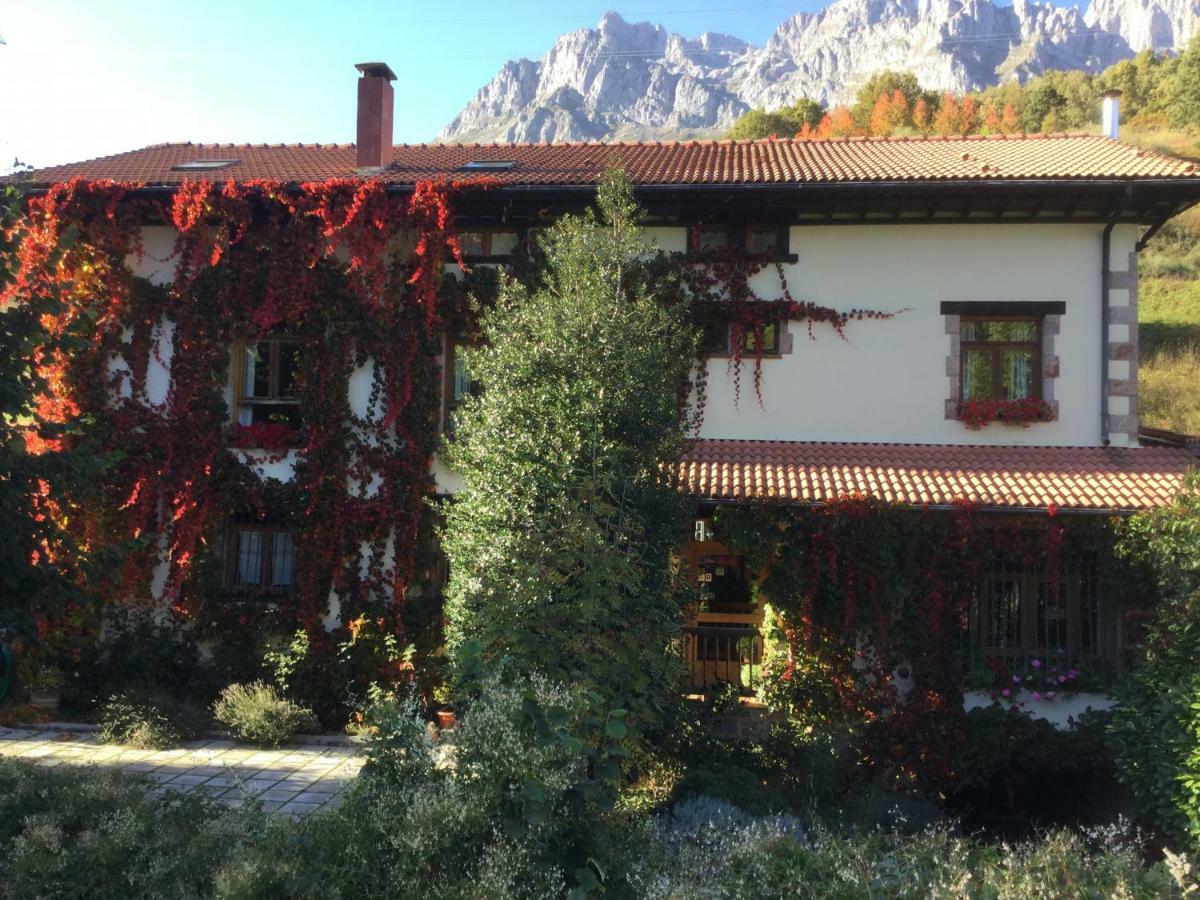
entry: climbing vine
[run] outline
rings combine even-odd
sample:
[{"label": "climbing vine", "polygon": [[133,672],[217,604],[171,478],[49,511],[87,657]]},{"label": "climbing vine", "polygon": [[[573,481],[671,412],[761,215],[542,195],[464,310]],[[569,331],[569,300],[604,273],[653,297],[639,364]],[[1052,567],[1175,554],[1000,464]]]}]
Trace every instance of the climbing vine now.
[{"label": "climbing vine", "polygon": [[[29,199],[21,224],[19,267],[0,303],[53,294],[66,299],[51,325],[57,329],[86,322],[87,346],[68,357],[52,349],[37,361],[49,389],[40,402],[45,419],[83,418],[102,451],[115,457],[96,501],[69,526],[92,545],[123,548],[123,565],[107,584],[89,586],[106,603],[135,604],[155,595],[200,636],[223,636],[267,622],[281,631],[301,629],[317,648],[331,645],[326,622],[359,623],[352,642],[369,622],[374,633],[400,634],[405,628],[405,610],[426,564],[431,461],[440,436],[441,342],[448,330],[477,342],[472,301],[495,295],[496,273],[466,271],[454,226],[453,199],[464,192],[490,189],[492,181],[420,182],[407,195],[389,191],[380,180],[338,179],[301,183],[188,181],[166,195],[133,183],[74,179]],[[686,296],[700,319],[728,327],[730,369],[739,393],[745,335],[754,334],[754,391],[762,402],[763,329],[786,320],[829,324],[840,336],[852,320],[892,315],[858,308],[844,312],[793,298],[782,265],[737,254],[693,254],[681,260],[662,256],[664,303]],[[241,424],[231,412],[231,348],[282,333],[302,347],[293,380],[303,422]],[[221,567],[227,523],[238,520],[287,527],[295,532],[295,588],[229,596]],[[163,284],[134,276],[147,226],[171,229],[173,275]],[[750,284],[755,275],[773,264],[779,276],[780,296],[764,299]],[[701,365],[692,396],[704,405],[705,366]],[[443,278],[447,264],[465,270],[458,278]],[[536,278],[537,247],[524,263]],[[34,452],[59,449],[30,437]],[[281,466],[295,475],[276,482]]]},{"label": "climbing vine", "polygon": [[761,593],[771,605],[767,626],[773,639],[765,665],[766,698],[771,705],[806,727],[837,722],[867,723],[887,721],[887,727],[873,730],[867,762],[889,786],[926,791],[942,790],[953,782],[964,679],[971,665],[982,668],[997,661],[975,658],[966,635],[982,575],[1000,563],[1007,571],[1042,570],[1049,585],[1057,584],[1071,563],[1093,554],[1110,584],[1121,585],[1107,550],[1113,545],[1109,521],[1100,518],[1065,521],[1051,510],[1043,522],[997,518],[963,502],[950,511],[922,510],[860,496],[848,496],[814,508],[765,502],[719,509],[714,518],[718,539],[747,558],[747,570],[761,573]]},{"label": "climbing vine", "polygon": [[[217,556],[223,527],[230,515],[289,523],[296,528],[296,587],[285,609],[318,642],[331,593],[338,595],[343,622],[367,616],[401,630],[406,597],[418,579],[417,548],[438,434],[440,337],[446,314],[461,313],[463,286],[441,276],[446,262],[461,262],[450,203],[456,192],[488,188],[488,183],[419,183],[409,196],[391,194],[378,182],[341,179],[290,186],[272,182],[184,183],[166,200],[134,184],[76,179],[30,199],[22,228],[18,271],[1,302],[59,291],[67,298],[55,327],[87,318],[92,336],[84,351],[39,360],[51,389],[41,402],[49,419],[56,409],[87,417],[106,448],[121,454],[105,481],[105,500],[71,526],[98,541],[131,546],[121,576],[101,591],[110,602],[144,601],[150,584],[178,616],[205,631],[224,627],[207,559]],[[283,331],[300,337],[303,348],[295,380],[304,422],[298,434],[265,424],[233,427],[228,399],[231,346]],[[176,232],[173,281],[156,286],[133,275],[130,264],[143,256],[143,226],[170,224]],[[268,501],[272,481],[254,474],[286,459],[294,464],[295,478],[277,490],[290,494],[286,502]],[[351,408],[350,381],[370,384],[366,407]],[[156,365],[167,372],[165,393],[155,390],[148,375]]]},{"label": "climbing vine", "polygon": [[[692,232],[690,252],[683,258],[682,283],[696,307],[701,324],[710,332],[718,331],[726,335],[728,343],[727,369],[734,382],[735,402],[740,402],[742,372],[747,343],[753,355],[753,383],[756,399],[762,404],[762,365],[767,344],[765,333],[769,327],[781,328],[788,321],[804,323],[809,340],[815,339],[814,326],[823,323],[832,327],[837,336],[844,339],[845,329],[850,322],[868,319],[890,319],[898,313],[856,308],[845,311],[807,301],[799,301],[792,295],[782,262],[763,256],[746,255],[735,248],[707,251],[700,250],[698,232]],[[778,278],[778,297],[763,297],[752,285],[755,275],[773,268]],[[700,356],[701,383],[707,378],[707,358]]]}]

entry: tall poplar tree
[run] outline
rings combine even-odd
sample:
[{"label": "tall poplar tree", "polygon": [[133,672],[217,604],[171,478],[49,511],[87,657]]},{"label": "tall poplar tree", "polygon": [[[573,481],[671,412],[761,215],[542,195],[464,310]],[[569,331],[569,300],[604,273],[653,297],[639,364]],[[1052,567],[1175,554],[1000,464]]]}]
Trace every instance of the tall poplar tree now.
[{"label": "tall poplar tree", "polygon": [[505,659],[509,673],[542,674],[562,683],[582,686],[629,710],[631,721],[651,728],[668,712],[680,687],[680,666],[671,646],[679,634],[682,599],[672,561],[685,536],[685,503],[665,479],[682,452],[689,422],[682,406],[698,340],[675,289],[650,280],[651,267],[630,182],[620,170],[611,167],[598,188],[596,210],[559,220],[542,241],[547,263],[530,285],[504,278],[496,306],[483,315],[484,346],[466,352],[466,366],[482,391],[461,409],[447,459],[466,485],[448,506],[443,541],[451,565],[446,607],[450,652],[457,661],[480,652],[485,660]]}]

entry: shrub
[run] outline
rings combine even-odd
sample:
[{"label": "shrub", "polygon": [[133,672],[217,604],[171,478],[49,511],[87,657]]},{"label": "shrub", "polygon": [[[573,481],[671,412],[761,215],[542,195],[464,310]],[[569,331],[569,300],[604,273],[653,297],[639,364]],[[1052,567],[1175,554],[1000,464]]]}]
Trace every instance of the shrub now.
[{"label": "shrub", "polygon": [[0,894],[8,897],[248,897],[321,895],[322,880],[318,871],[308,873],[313,880],[304,884],[287,880],[301,867],[304,836],[289,820],[272,818],[253,807],[233,811],[196,797],[152,796],[145,781],[96,768],[51,770],[0,759]]},{"label": "shrub", "polygon": [[1148,566],[1161,600],[1149,625],[1140,659],[1120,690],[1111,733],[1118,760],[1118,776],[1133,788],[1144,812],[1180,848],[1193,846],[1200,837],[1200,669],[1195,661],[1200,658],[1200,476],[1191,475],[1173,506],[1131,517],[1122,528],[1119,552]]},{"label": "shrub", "polygon": [[1117,783],[1113,753],[1105,731],[1112,715],[1107,712],[1086,712],[1064,730],[1015,708],[994,705],[969,711],[963,719],[964,738],[956,762],[958,777],[950,803],[951,811],[965,818],[969,824],[1025,834],[1038,827],[1111,821],[1117,809],[1128,810],[1129,798]]},{"label": "shrub", "polygon": [[297,731],[314,729],[318,725],[312,712],[280,696],[274,687],[260,681],[245,685],[236,683],[224,689],[214,706],[214,718],[240,739],[264,746],[277,746],[290,740]]},{"label": "shrub", "polygon": [[338,730],[345,726],[349,717],[369,705],[373,685],[393,686],[406,668],[408,653],[382,625],[363,616],[335,629],[321,643],[313,642],[303,630],[296,631],[287,645],[265,653],[264,662],[283,694],[300,705],[312,710],[325,727]]},{"label": "shrub", "polygon": [[757,814],[779,811],[784,805],[778,792],[768,788],[763,777],[757,773],[735,765],[716,764],[695,766],[686,773],[675,792],[678,797],[709,797],[738,807],[748,813]]},{"label": "shrub", "polygon": [[203,715],[194,708],[179,702],[168,695],[137,687],[112,696],[101,707],[97,735],[100,742],[125,744],[144,749],[162,749],[172,747],[197,734],[203,726]]},{"label": "shrub", "polygon": [[591,887],[599,876],[590,860],[606,859],[604,813],[613,803],[626,732],[623,711],[604,709],[598,696],[556,686],[539,678],[512,685],[492,675],[483,679],[477,695],[460,714],[457,728],[444,734],[435,750],[413,700],[383,702],[367,712],[371,740],[368,766],[341,810],[359,828],[356,845],[369,848],[370,884],[404,884],[413,895],[462,896],[561,896],[571,886]]},{"label": "shrub", "polygon": [[714,801],[692,801],[690,807],[633,830],[637,848],[625,867],[634,896],[653,898],[800,896],[809,898],[926,897],[988,897],[997,900],[1023,900],[1028,897],[1103,897],[1156,898],[1184,896],[1164,865],[1144,868],[1137,848],[1113,832],[1081,836],[1067,832],[1052,833],[1023,844],[986,846],[943,829],[933,829],[911,836],[882,831],[841,833],[820,828],[805,830],[791,817],[747,818]]},{"label": "shrub", "polygon": [[145,692],[206,705],[215,692],[197,647],[189,632],[169,618],[161,618],[146,610],[118,610],[107,614],[101,639],[77,664],[67,681],[63,702],[78,708],[91,708],[113,694],[128,690]]},{"label": "shrub", "polygon": [[[709,797],[689,800],[663,816],[587,816],[587,842],[563,843],[577,825],[562,787],[587,766],[571,745],[537,736],[525,701],[536,695],[553,702],[565,697],[542,686],[493,694],[485,700],[477,735],[463,748],[467,765],[434,767],[405,775],[401,784],[388,777],[369,778],[341,810],[293,821],[249,808],[227,810],[202,799],[152,796],[143,781],[96,769],[44,769],[22,762],[0,760],[0,882],[6,897],[364,897],[405,895],[450,898],[562,897],[571,883],[581,888],[577,895],[657,898],[797,896],[817,898],[987,897],[1006,900],[1029,897],[1171,898],[1185,896],[1166,865],[1143,866],[1138,849],[1116,830],[1079,835],[1061,831],[1019,844],[989,845],[937,828],[913,836],[881,831],[830,831],[787,816],[756,817]],[[508,781],[511,775],[548,762],[547,796],[555,797],[555,814],[517,828],[506,817],[529,799],[521,779]],[[1193,880],[1184,859],[1170,865],[1182,883]],[[491,734],[490,751],[473,744]],[[528,761],[511,755],[534,750]]]}]

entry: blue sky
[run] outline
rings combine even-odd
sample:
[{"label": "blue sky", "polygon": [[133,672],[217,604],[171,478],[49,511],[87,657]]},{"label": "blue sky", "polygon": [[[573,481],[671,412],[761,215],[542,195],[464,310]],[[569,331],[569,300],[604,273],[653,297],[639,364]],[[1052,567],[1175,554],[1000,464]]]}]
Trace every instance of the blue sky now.
[{"label": "blue sky", "polygon": [[396,141],[431,140],[507,58],[542,56],[561,32],[595,25],[605,10],[614,7],[629,21],[649,20],[691,37],[704,31],[722,31],[761,44],[790,13],[820,8],[820,0],[781,3],[768,0],[634,0],[610,6],[611,1],[458,0],[444,4],[374,0],[343,2],[239,0],[0,0],[0,153],[0,172],[15,158],[37,166],[88,158],[165,141],[244,142],[346,142],[354,140],[355,62],[383,59],[396,71]]}]

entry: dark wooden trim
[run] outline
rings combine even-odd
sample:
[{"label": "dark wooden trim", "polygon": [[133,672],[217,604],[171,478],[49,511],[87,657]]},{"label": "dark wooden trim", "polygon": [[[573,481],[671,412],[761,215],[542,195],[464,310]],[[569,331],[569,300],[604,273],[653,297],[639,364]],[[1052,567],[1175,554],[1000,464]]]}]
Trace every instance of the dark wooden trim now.
[{"label": "dark wooden trim", "polygon": [[1050,315],[1065,315],[1067,305],[1062,301],[942,301],[940,309],[941,314],[975,317],[1009,316],[1022,317],[1034,317]]},{"label": "dark wooden trim", "polygon": [[[526,229],[512,225],[462,225],[456,223],[457,232],[460,236],[464,233],[477,232],[481,234],[482,252],[478,254],[463,253],[463,261],[468,263],[487,264],[504,264],[511,261],[512,254],[527,238]],[[512,251],[507,254],[494,254],[492,245],[494,235],[499,232],[516,234],[516,242]]]},{"label": "dark wooden trim", "polygon": [[[798,255],[790,251],[790,223],[773,221],[756,221],[738,217],[734,221],[718,222],[690,222],[685,225],[686,237],[686,256],[703,256],[703,253],[692,253],[694,229],[708,229],[726,232],[726,250],[737,248],[739,254],[746,259],[760,260],[770,263],[794,264],[798,262]],[[770,228],[776,231],[777,237],[775,253],[768,255],[750,253],[748,248],[750,227],[759,227]]]}]

